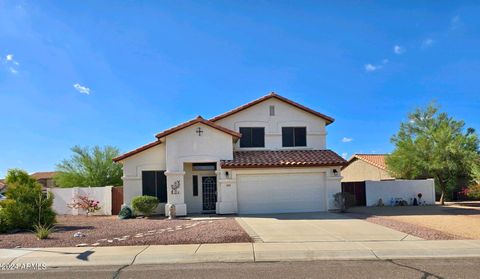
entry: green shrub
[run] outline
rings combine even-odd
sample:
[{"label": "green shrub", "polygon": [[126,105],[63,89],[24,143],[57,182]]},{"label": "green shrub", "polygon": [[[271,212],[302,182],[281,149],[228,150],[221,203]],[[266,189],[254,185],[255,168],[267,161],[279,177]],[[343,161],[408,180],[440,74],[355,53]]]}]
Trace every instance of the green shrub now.
[{"label": "green shrub", "polygon": [[37,224],[33,226],[34,232],[38,239],[47,239],[54,229],[54,226],[52,225],[47,225]]},{"label": "green shrub", "polygon": [[152,196],[137,196],[132,199],[132,208],[134,209],[135,213],[139,212],[148,217],[148,216],[153,215],[152,214],[156,208],[158,206],[159,202],[157,198]]},{"label": "green shrub", "polygon": [[33,229],[34,225],[39,224],[49,226],[55,223],[55,213],[52,208],[53,200],[53,195],[42,192],[41,185],[38,183],[25,172],[20,170],[9,170],[6,179],[8,186],[6,194],[7,199],[0,203],[0,232],[5,232],[16,229],[22,229],[29,230]]},{"label": "green shrub", "polygon": [[18,217],[15,213],[15,215],[12,214],[12,210],[5,209],[5,208],[9,208],[15,206],[16,201],[12,200],[7,200],[0,201],[0,233],[5,233],[10,231],[14,229],[14,225],[16,220]]}]

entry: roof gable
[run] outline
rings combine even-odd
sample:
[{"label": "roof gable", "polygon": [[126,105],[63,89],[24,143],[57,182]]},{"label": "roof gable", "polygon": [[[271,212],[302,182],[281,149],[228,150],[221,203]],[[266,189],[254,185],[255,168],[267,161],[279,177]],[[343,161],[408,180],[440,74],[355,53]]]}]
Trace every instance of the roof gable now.
[{"label": "roof gable", "polygon": [[274,98],[295,107],[308,113],[312,114],[325,120],[326,120],[326,125],[330,124],[334,122],[334,118],[327,116],[312,109],[306,107],[291,100],[277,94],[273,92],[267,95],[246,104],[236,108],[232,110],[217,116],[210,119],[210,121],[215,122],[242,111],[247,109],[264,101]]},{"label": "roof gable", "polygon": [[159,139],[166,136],[174,133],[178,131],[199,123],[206,125],[223,132],[229,134],[235,138],[240,138],[241,134],[237,132],[231,130],[214,123],[211,121],[205,119],[200,116],[198,116],[198,117],[192,120],[183,123],[179,125],[159,133],[155,136]]},{"label": "roof gable", "polygon": [[156,141],[149,143],[138,148],[123,154],[119,156],[112,159],[114,162],[118,162],[124,159],[132,156],[150,148],[158,145],[162,143],[160,140],[156,140]]},{"label": "roof gable", "polygon": [[112,159],[114,162],[118,162],[129,157],[151,148],[158,145],[162,143],[161,138],[165,137],[172,134],[189,127],[198,123],[206,125],[220,131],[228,134],[237,139],[241,137],[241,134],[221,126],[203,118],[200,116],[192,120],[183,123],[174,127],[161,132],[156,135],[157,140],[153,142],[147,144]]},{"label": "roof gable", "polygon": [[348,160],[348,164],[349,164],[358,159],[363,161],[369,164],[379,168],[383,170],[387,170],[386,162],[385,160],[388,155],[389,154],[355,154]]}]

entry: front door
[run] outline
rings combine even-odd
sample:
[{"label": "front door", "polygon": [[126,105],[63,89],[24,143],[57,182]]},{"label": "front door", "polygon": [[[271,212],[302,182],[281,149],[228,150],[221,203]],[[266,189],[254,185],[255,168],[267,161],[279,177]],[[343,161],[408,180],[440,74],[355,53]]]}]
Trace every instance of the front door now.
[{"label": "front door", "polygon": [[217,197],[217,189],[216,176],[204,176],[202,177],[203,207],[203,211],[215,211],[216,207]]}]

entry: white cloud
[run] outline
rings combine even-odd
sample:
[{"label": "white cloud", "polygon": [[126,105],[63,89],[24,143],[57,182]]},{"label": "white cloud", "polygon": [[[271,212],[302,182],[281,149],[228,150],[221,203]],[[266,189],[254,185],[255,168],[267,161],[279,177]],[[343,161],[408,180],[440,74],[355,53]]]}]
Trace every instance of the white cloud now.
[{"label": "white cloud", "polygon": [[79,92],[83,94],[89,95],[91,90],[91,89],[85,86],[83,86],[78,83],[77,83],[72,86]]},{"label": "white cloud", "polygon": [[364,67],[367,72],[372,72],[380,69],[381,67],[382,69],[382,66],[370,64],[371,63],[367,64]]},{"label": "white cloud", "polygon": [[6,65],[8,71],[13,74],[17,74],[18,73],[18,69],[19,63],[15,60],[14,59],[14,55],[12,54],[8,54],[4,56],[6,57],[5,58],[3,63]]},{"label": "white cloud", "polygon": [[343,137],[341,141],[344,143],[350,142],[354,140],[352,138],[344,137]]},{"label": "white cloud", "polygon": [[427,39],[423,40],[421,47],[424,49],[431,47],[434,43],[435,42],[434,40],[430,38],[425,38]]},{"label": "white cloud", "polygon": [[347,152],[343,152],[342,154],[342,158],[347,159],[348,153]]},{"label": "white cloud", "polygon": [[389,63],[389,59],[386,59],[386,58],[382,60],[381,63],[377,64],[373,64],[369,63],[364,65],[364,67],[365,71],[369,72],[373,72],[379,70],[383,68],[383,65],[385,65]]},{"label": "white cloud", "polygon": [[18,70],[14,69],[16,68],[10,67],[8,69],[10,73],[15,74],[19,73],[18,72]]},{"label": "white cloud", "polygon": [[393,48],[394,53],[398,55],[400,55],[404,53],[405,53],[406,49],[403,47],[399,45],[395,45]]}]

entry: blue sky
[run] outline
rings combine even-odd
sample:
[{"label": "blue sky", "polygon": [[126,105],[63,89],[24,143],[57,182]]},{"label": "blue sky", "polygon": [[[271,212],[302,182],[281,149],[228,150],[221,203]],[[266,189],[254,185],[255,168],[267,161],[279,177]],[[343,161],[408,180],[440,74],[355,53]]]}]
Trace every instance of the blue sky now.
[{"label": "blue sky", "polygon": [[205,117],[211,117],[255,99],[272,91],[333,117],[337,120],[328,127],[327,147],[347,156],[359,152],[391,152],[390,139],[410,110],[435,100],[452,116],[465,120],[467,126],[480,130],[480,4],[473,2],[451,1],[332,1],[328,4],[323,1],[12,1],[0,0],[0,178],[8,168],[19,167],[31,172],[53,170],[59,161],[70,156],[69,148],[75,145],[112,145],[127,151],[153,140],[155,133],[201,114]]}]

